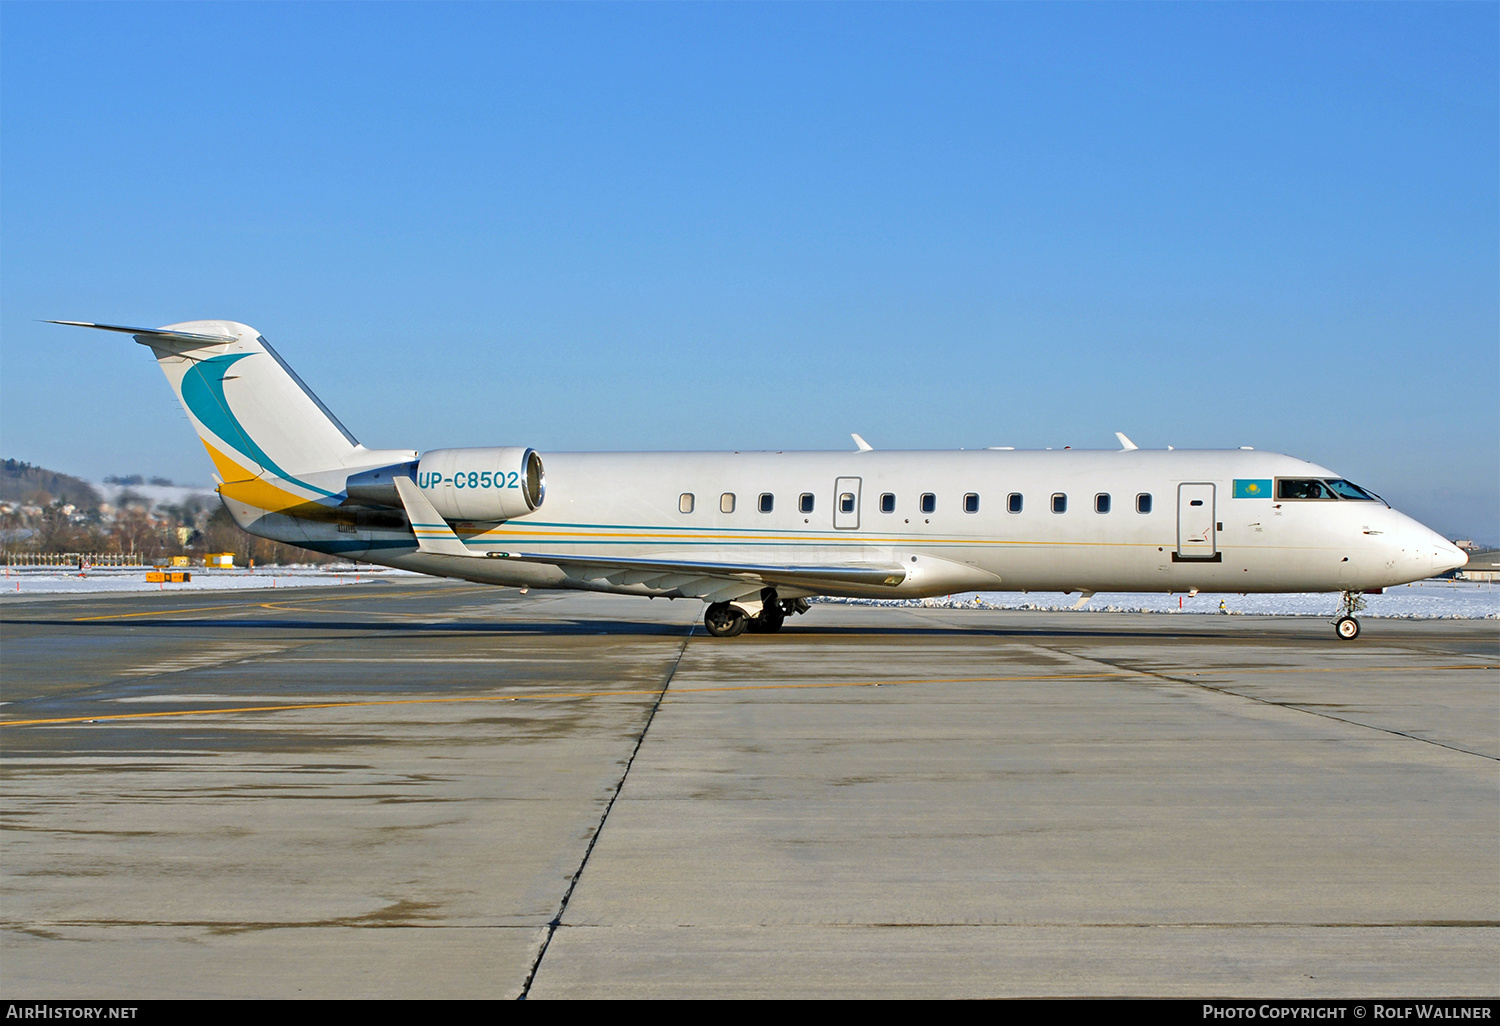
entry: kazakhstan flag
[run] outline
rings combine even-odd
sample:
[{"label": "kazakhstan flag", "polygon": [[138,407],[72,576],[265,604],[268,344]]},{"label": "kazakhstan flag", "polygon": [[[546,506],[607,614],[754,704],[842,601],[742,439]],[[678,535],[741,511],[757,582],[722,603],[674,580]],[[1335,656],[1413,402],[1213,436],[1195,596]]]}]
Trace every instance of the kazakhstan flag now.
[{"label": "kazakhstan flag", "polygon": [[1233,484],[1233,498],[1272,498],[1272,479],[1234,479]]}]

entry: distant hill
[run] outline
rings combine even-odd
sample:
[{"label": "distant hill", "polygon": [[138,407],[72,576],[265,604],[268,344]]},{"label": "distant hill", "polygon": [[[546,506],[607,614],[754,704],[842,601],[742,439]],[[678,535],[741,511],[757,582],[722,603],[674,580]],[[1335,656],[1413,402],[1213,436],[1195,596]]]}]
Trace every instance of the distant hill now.
[{"label": "distant hill", "polygon": [[43,502],[59,501],[72,504],[83,510],[97,509],[103,499],[89,483],[77,478],[12,459],[0,460],[0,501]]}]

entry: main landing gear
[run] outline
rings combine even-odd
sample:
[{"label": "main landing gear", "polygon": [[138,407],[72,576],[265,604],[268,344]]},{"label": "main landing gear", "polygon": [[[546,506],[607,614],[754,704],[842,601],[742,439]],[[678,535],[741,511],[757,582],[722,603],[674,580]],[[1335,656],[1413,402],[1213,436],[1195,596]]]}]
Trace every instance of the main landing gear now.
[{"label": "main landing gear", "polygon": [[742,611],[726,602],[716,602],[708,606],[705,615],[705,628],[711,636],[725,638],[738,636],[746,631],[749,620]]},{"label": "main landing gear", "polygon": [[718,602],[710,604],[705,611],[704,624],[710,636],[726,638],[735,637],[747,631],[751,633],[774,633],[780,630],[787,616],[805,613],[810,606],[805,599],[779,600],[774,589],[763,590],[761,601],[751,605],[760,607],[754,616],[747,615],[745,609],[728,602]]},{"label": "main landing gear", "polygon": [[1359,636],[1361,628],[1354,614],[1366,607],[1366,602],[1360,593],[1347,591],[1342,594],[1340,610],[1334,624],[1338,638],[1351,642]]}]

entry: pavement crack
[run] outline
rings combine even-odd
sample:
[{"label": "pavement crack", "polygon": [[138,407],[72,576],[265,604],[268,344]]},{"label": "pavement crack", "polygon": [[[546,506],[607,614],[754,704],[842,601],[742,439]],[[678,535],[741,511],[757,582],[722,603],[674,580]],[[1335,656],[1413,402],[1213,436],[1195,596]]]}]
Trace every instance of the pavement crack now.
[{"label": "pavement crack", "polygon": [[1337,715],[1319,708],[1315,704],[1265,699],[1236,690],[1229,686],[1218,686],[1199,680],[1126,665],[1096,656],[1083,656],[1060,649],[1053,649],[1038,645],[1043,650],[1061,652],[1086,661],[1170,683],[1192,687],[1218,694],[1231,696],[1263,706],[1285,709],[1327,719],[1347,725],[1366,729],[1416,741],[1457,753],[1500,762],[1496,756],[1393,728]]},{"label": "pavement crack", "polygon": [[684,635],[679,649],[663,679],[655,700],[612,794],[586,847],[579,865],[572,877],[560,903],[557,913],[547,924],[547,932],[539,948],[520,990],[518,1000],[526,1000],[542,961],[561,922],[576,887],[599,839],[631,769],[683,657],[696,628],[694,623]]}]

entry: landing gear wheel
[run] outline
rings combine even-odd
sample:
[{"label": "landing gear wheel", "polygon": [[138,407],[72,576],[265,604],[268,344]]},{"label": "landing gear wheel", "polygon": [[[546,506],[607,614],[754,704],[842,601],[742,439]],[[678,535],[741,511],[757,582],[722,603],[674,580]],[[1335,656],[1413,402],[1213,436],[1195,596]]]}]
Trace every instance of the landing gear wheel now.
[{"label": "landing gear wheel", "polygon": [[758,616],[748,621],[747,629],[752,633],[777,633],[782,627],[786,616],[779,612],[773,613],[770,609],[766,609]]},{"label": "landing gear wheel", "polygon": [[748,621],[743,612],[726,602],[711,603],[707,608],[704,619],[705,627],[709,634],[716,637],[735,637],[743,633],[746,629]]},{"label": "landing gear wheel", "polygon": [[1360,630],[1359,622],[1353,616],[1342,616],[1335,623],[1337,635],[1344,640],[1354,640],[1359,636]]}]

